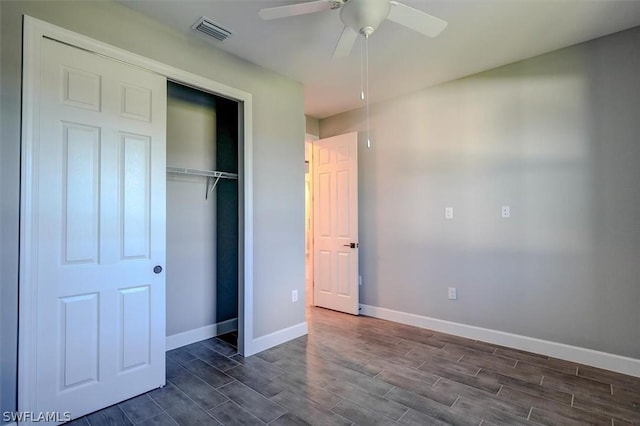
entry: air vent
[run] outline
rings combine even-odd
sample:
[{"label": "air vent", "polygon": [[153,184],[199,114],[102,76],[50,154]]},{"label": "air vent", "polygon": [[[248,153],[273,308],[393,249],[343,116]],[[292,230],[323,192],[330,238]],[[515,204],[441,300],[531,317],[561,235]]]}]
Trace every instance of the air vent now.
[{"label": "air vent", "polygon": [[226,40],[233,33],[229,30],[224,28],[218,24],[206,17],[200,17],[194,24],[191,28],[217,40],[222,41]]}]

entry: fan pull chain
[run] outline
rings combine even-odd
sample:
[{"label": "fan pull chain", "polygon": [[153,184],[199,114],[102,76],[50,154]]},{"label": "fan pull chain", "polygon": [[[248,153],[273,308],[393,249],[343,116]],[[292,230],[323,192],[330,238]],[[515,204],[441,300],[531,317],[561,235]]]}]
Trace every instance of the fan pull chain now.
[{"label": "fan pull chain", "polygon": [[365,82],[366,96],[366,120],[367,142],[367,147],[371,149],[370,130],[370,117],[369,104],[370,104],[369,100],[370,96],[369,89],[369,36],[365,33],[365,45],[366,77]]},{"label": "fan pull chain", "polygon": [[364,46],[363,48],[364,44],[363,38],[360,38],[360,66],[361,88],[360,95],[361,101],[365,101],[364,79],[364,50],[363,52]]}]

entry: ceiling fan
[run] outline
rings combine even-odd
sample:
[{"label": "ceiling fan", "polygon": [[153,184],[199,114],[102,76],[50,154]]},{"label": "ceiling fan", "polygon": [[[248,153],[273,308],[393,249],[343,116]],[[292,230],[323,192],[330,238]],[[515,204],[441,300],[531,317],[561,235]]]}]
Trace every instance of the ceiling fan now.
[{"label": "ceiling fan", "polygon": [[446,28],[447,22],[439,18],[393,0],[316,0],[299,3],[262,9],[258,13],[262,19],[269,20],[319,12],[327,10],[340,9],[340,17],[344,25],[344,29],[339,39],[334,52],[333,58],[345,57],[349,55],[359,34],[367,38],[376,30],[382,21],[388,19],[429,37],[435,37]]}]

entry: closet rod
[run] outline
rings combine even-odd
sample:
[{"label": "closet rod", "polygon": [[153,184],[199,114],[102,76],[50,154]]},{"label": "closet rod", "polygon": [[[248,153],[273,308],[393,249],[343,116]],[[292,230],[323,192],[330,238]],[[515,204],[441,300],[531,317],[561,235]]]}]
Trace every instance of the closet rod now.
[{"label": "closet rod", "polygon": [[[234,173],[225,172],[219,171],[206,171],[202,170],[185,168],[173,167],[167,167],[167,173],[177,174],[182,175],[201,176],[207,178],[206,190],[205,195],[205,199],[208,199],[208,195],[214,190],[218,183],[220,179],[227,179],[238,180],[238,174]],[[213,185],[210,184],[213,180]]]},{"label": "closet rod", "polygon": [[229,179],[238,179],[238,175],[236,173],[232,173],[219,171],[209,171],[186,168],[172,167],[167,167],[167,171],[168,173],[188,175],[201,176],[207,177],[218,178],[217,177]]}]

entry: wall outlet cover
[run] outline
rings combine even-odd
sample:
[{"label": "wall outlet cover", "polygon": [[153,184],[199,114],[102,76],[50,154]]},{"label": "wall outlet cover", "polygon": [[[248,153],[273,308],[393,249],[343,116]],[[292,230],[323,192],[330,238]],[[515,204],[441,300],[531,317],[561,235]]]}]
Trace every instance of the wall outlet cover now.
[{"label": "wall outlet cover", "polygon": [[509,218],[511,217],[510,210],[510,206],[506,205],[502,205],[504,206],[501,206],[501,217],[504,218]]},{"label": "wall outlet cover", "polygon": [[448,299],[453,300],[457,300],[457,289],[454,287],[449,287],[448,290]]}]

